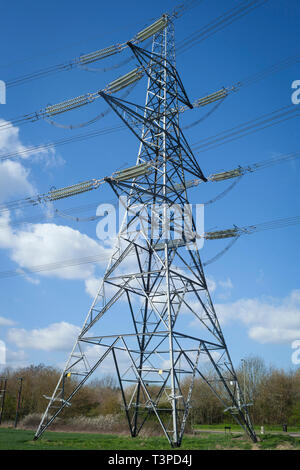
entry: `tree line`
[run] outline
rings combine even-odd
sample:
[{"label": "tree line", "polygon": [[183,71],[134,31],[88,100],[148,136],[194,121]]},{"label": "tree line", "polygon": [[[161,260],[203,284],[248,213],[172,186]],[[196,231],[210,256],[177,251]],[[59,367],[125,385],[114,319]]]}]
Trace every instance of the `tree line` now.
[{"label": "tree line", "polygon": [[[295,425],[300,425],[300,368],[287,371],[272,367],[267,367],[261,357],[247,357],[236,370],[243,395],[246,402],[250,404],[249,409],[254,425],[276,425],[280,424]],[[20,388],[20,378],[22,378],[22,391],[19,412],[19,421],[32,414],[43,413],[47,404],[45,397],[52,393],[60,376],[60,371],[56,368],[43,365],[33,366],[17,369],[3,369],[0,376],[7,378],[7,383],[2,416],[2,423],[13,422],[15,418]],[[122,395],[117,380],[112,376],[108,375],[91,381],[79,390],[73,399],[71,407],[65,409],[63,416],[73,418],[84,416],[91,418],[103,415],[115,415],[124,412],[122,404]],[[224,412],[224,407],[205,382],[200,378],[196,378],[191,399],[190,424],[218,424],[231,422],[232,418]],[[189,386],[188,379],[182,381],[182,389]],[[70,388],[74,379],[70,378]],[[0,414],[2,401],[0,396]]]}]

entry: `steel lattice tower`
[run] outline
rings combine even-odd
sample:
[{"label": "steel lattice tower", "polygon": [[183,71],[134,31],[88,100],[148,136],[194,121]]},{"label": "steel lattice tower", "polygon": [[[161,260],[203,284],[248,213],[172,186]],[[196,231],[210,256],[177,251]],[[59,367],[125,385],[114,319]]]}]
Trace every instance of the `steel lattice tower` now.
[{"label": "steel lattice tower", "polygon": [[[174,29],[171,21],[166,15],[164,28],[154,35],[151,52],[129,43],[132,51],[148,78],[146,103],[143,107],[99,92],[140,141],[136,166],[106,179],[118,197],[122,196],[126,209],[114,250],[99,289],[43,417],[35,436],[35,440],[43,433],[98,367],[110,359],[115,365],[131,436],[137,436],[149,418],[155,414],[171,446],[180,446],[188,416],[195,377],[200,376],[254,441],[256,437],[249,416],[208,289],[197,243],[196,225],[187,193],[187,174],[206,180],[179,126],[179,105],[191,106],[175,67]],[[183,325],[186,311],[193,314],[198,324],[201,338],[186,333]],[[70,375],[77,378],[71,390],[65,391]],[[205,374],[203,364],[209,364],[215,375]]]}]

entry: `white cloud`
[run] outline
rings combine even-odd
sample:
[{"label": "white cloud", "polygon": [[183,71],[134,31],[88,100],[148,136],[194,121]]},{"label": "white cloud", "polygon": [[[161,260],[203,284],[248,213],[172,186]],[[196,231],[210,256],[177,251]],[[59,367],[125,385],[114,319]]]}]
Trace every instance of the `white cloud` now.
[{"label": "white cloud", "polygon": [[[85,348],[84,352],[90,366],[94,365],[107,350],[107,348],[102,346],[94,345],[89,345]],[[131,364],[130,358],[127,352],[121,350],[116,352],[118,362],[118,366],[121,374],[125,372]],[[111,353],[110,353],[101,364],[99,367],[99,372],[101,373],[108,374],[115,371],[115,365],[113,357]],[[123,345],[121,342],[116,345]]]},{"label": "white cloud", "polygon": [[61,164],[63,161],[60,156],[56,158],[55,153],[55,149],[51,146],[45,148],[42,143],[41,146],[26,146],[21,142],[19,134],[20,133],[19,128],[13,125],[8,125],[10,121],[5,121],[4,119],[0,119],[0,125],[5,127],[1,130],[0,137],[0,160],[2,156],[6,156],[18,153],[18,157],[23,160],[34,157],[38,162],[43,161],[46,166],[52,166],[57,164]]},{"label": "white cloud", "polygon": [[218,290],[217,295],[219,299],[223,301],[228,300],[228,298],[230,298],[233,288],[234,287],[232,282],[230,278],[228,278],[224,281],[219,281],[218,284]]},{"label": "white cloud", "polygon": [[[9,213],[5,213],[0,219],[1,230],[0,231],[0,248],[9,249],[11,259],[18,264],[19,269],[25,270],[40,266],[39,275],[57,277],[67,279],[86,279],[93,276],[95,267],[93,263],[83,263],[88,258],[94,259],[96,256],[98,264],[105,265],[110,253],[110,248],[104,248],[96,241],[84,234],[67,226],[49,223],[43,224],[29,224],[19,230],[13,230],[10,226]],[[60,262],[74,260],[74,266],[70,266],[60,267]],[[47,270],[42,270],[46,267],[50,268]],[[82,260],[82,264],[78,263]]]},{"label": "white cloud", "polygon": [[[19,136],[19,128],[12,125],[8,126],[9,122],[4,120],[5,119],[0,119],[0,126],[7,126],[2,129],[0,135],[0,156],[10,153],[17,152],[22,152],[26,151],[26,147],[21,142]],[[24,154],[23,158],[27,158]],[[27,157],[29,155],[26,153]]]},{"label": "white cloud", "polygon": [[206,276],[206,280],[208,289],[210,292],[211,293],[215,291],[217,287],[217,284],[214,279]]},{"label": "white cloud", "polygon": [[300,339],[300,290],[293,290],[288,296],[282,299],[271,298],[261,299],[257,298],[251,299],[241,299],[232,303],[222,304],[216,304],[215,306],[218,317],[222,324],[239,321],[247,327],[249,337],[260,343],[271,343],[275,344],[284,343],[289,343],[296,339]]},{"label": "white cloud", "polygon": [[16,199],[16,196],[33,195],[35,192],[33,185],[29,181],[29,170],[25,169],[21,163],[15,161],[7,160],[0,163],[0,202],[4,202],[8,199],[12,198]]},{"label": "white cloud", "polygon": [[27,355],[24,350],[13,351],[9,348],[6,347],[6,361],[5,366],[7,366],[14,369],[22,368],[28,366],[30,363]]},{"label": "white cloud", "polygon": [[[12,160],[4,160],[0,162],[0,202],[3,202],[9,198],[22,195],[32,195],[34,192],[34,188],[28,179],[30,171],[27,169],[20,163]],[[17,152],[23,152],[27,148],[20,142],[19,135],[19,128],[12,126],[3,129],[0,135],[0,156]],[[0,125],[6,124],[8,122],[0,118]]]},{"label": "white cloud", "polygon": [[15,324],[15,322],[11,320],[4,317],[0,316],[0,326],[11,326]]},{"label": "white cloud", "polygon": [[32,284],[37,285],[41,284],[40,283],[40,280],[32,277],[26,274],[26,272],[22,269],[19,268],[15,270],[17,272],[24,276],[25,279]]},{"label": "white cloud", "polygon": [[229,278],[228,277],[226,281],[219,281],[219,284],[222,288],[227,289],[233,289],[233,285],[231,279]]},{"label": "white cloud", "polygon": [[[30,170],[19,161],[9,159],[1,160],[2,157],[19,153],[18,158],[24,161],[30,157],[32,161],[43,164],[46,169],[56,166],[64,164],[62,157],[56,154],[53,147],[46,148],[36,146],[32,148],[28,146],[23,145],[19,136],[19,128],[12,125],[3,128],[0,134],[0,202],[4,202],[12,198],[31,195],[38,193],[34,186],[29,180],[30,174]],[[10,122],[0,119],[0,125],[8,124]]]},{"label": "white cloud", "polygon": [[284,328],[279,328],[265,327],[259,326],[250,328],[249,333],[250,338],[254,339],[260,343],[273,343],[277,344],[284,343],[290,343],[296,339],[300,339],[300,323],[298,329]]},{"label": "white cloud", "polygon": [[[99,278],[91,277],[85,280],[85,290],[87,294],[88,294],[94,299],[97,294],[102,283],[102,278]],[[105,295],[107,298],[111,297],[118,291],[118,287],[116,287],[107,283],[106,283],[104,287],[105,291]]]},{"label": "white cloud", "polygon": [[80,328],[67,322],[62,322],[58,323],[54,323],[44,328],[30,330],[14,328],[9,329],[7,333],[7,340],[15,344],[17,347],[25,349],[34,349],[46,351],[69,351],[72,347],[80,331]]},{"label": "white cloud", "polygon": [[11,238],[13,234],[13,233],[10,227],[10,214],[8,211],[1,214],[0,215],[0,248],[9,248],[11,245]]},{"label": "white cloud", "polygon": [[94,277],[92,277],[90,278],[85,280],[85,291],[93,298],[96,296],[100,286],[101,280]]},{"label": "white cloud", "polygon": [[[17,263],[17,270],[29,282],[36,284],[40,283],[38,279],[30,277],[26,271],[32,267],[48,265],[49,270],[40,270],[38,275],[57,277],[67,279],[87,279],[94,275],[95,263],[84,263],[82,258],[97,257],[101,266],[107,258],[110,251],[109,247],[103,247],[93,239],[67,226],[52,224],[28,224],[17,230],[13,230],[10,224],[10,214],[8,210],[0,214],[0,248],[9,250],[9,255],[12,260]],[[22,162],[8,159],[1,161],[1,157],[10,153],[23,152],[20,156],[23,160],[29,157],[35,157],[36,161],[43,159],[45,168],[55,165],[55,151],[51,148],[47,149],[37,148],[32,150],[22,144],[19,135],[19,128],[9,125],[0,134],[0,203],[21,196],[29,196],[38,192],[30,180],[30,170],[24,167]],[[55,268],[54,263],[60,263],[64,261],[74,260],[74,264],[82,259],[82,264],[75,266],[69,265],[59,269],[50,269]],[[0,125],[8,123],[0,118]]]}]

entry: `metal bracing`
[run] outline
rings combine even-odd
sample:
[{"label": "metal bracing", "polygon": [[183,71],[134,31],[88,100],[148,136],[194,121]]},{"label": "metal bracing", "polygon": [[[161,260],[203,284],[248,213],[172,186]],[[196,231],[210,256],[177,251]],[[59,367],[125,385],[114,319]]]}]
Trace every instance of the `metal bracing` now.
[{"label": "metal bracing", "polygon": [[[115,247],[100,286],[57,385],[53,393],[35,436],[39,437],[65,407],[70,405],[73,397],[98,367],[115,367],[130,432],[133,437],[137,436],[147,421],[154,416],[171,446],[180,446],[189,412],[195,377],[200,376],[252,439],[256,439],[220,325],[208,289],[197,243],[197,226],[190,206],[187,192],[186,173],[190,173],[207,182],[179,126],[178,100],[189,102],[176,69],[173,25],[169,18],[164,28],[154,34],[151,53],[131,45],[134,54],[147,73],[148,81],[145,106],[137,106],[101,93],[101,95],[140,141],[136,165],[137,171],[130,168],[125,175],[106,179],[117,196],[126,198],[126,209]],[[186,327],[186,317],[194,322],[193,334]],[[188,216],[183,228],[182,213]],[[212,369],[205,373],[207,363]]]}]

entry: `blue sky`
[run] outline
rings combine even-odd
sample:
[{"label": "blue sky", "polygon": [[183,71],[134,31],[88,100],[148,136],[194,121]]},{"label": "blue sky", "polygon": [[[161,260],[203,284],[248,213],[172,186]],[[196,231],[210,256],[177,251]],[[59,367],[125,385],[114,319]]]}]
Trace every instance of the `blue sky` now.
[{"label": "blue sky", "polygon": [[[7,346],[7,364],[16,367],[34,363],[61,365],[70,349],[74,338],[86,315],[105,265],[105,257],[98,266],[88,265],[37,274],[28,273],[29,266],[86,256],[98,249],[95,222],[75,222],[64,219],[43,220],[44,209],[31,207],[21,212],[0,213],[0,338]],[[297,367],[291,361],[293,341],[300,339],[299,225],[242,236],[228,253],[206,268],[212,295],[234,363],[250,355],[260,355],[269,364],[288,369]],[[151,4],[137,1],[106,3],[91,1],[67,1],[19,2],[3,2],[2,7],[0,79],[7,82],[17,77],[54,65],[66,62],[84,53],[126,41],[165,12],[171,11],[176,2],[152,0]],[[295,1],[269,0],[266,4],[186,51],[177,55],[177,68],[191,101],[238,81],[299,52],[299,30],[300,4]],[[0,161],[0,204],[87,179],[109,175],[118,167],[134,165],[139,144],[127,129],[118,132],[32,154],[22,158]],[[205,230],[249,225],[299,214],[299,163],[296,159],[247,176],[223,199],[205,207]],[[112,80],[134,67],[134,61],[118,69],[110,68],[124,58],[119,55],[94,64],[94,68],[109,68],[106,72],[93,72],[76,69],[51,75],[7,90],[7,103],[0,106],[0,119],[8,121],[16,117],[81,94],[101,89]],[[230,95],[219,108],[200,124],[184,132],[190,144],[282,107],[291,105],[292,82],[300,78],[298,63]],[[299,150],[299,118],[295,118],[204,152],[194,152],[205,175],[264,160]],[[29,146],[42,144],[93,130],[116,126],[120,123],[117,116],[112,113],[87,128],[69,130],[53,126],[41,120],[0,132],[0,156]],[[232,0],[203,0],[199,5],[175,21],[176,43],[240,2]],[[107,108],[100,99],[86,108],[57,117],[58,123],[77,125],[92,118]],[[114,194],[104,186],[99,191],[61,202],[55,207],[64,208],[114,201]],[[192,202],[203,203],[225,189],[229,183],[218,183],[191,189]],[[226,241],[207,242],[202,251],[203,260],[209,259],[226,245]],[[144,104],[146,82],[144,78],[127,99]],[[181,116],[182,126],[187,125],[207,113],[208,109],[188,111]],[[1,278],[1,272],[22,269],[26,275]],[[15,220],[38,217],[31,225],[14,225]],[[82,216],[95,215],[94,208]],[[127,49],[124,59],[130,55]]]}]

